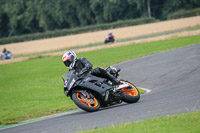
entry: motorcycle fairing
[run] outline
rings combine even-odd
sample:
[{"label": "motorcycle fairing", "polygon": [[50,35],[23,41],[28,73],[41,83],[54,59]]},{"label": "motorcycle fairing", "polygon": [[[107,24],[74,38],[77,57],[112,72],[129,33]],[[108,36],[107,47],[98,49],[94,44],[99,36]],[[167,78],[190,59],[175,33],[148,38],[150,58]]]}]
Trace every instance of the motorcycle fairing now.
[{"label": "motorcycle fairing", "polygon": [[98,93],[99,94],[104,97],[105,97],[106,91],[111,89],[113,87],[105,83],[105,79],[97,77],[93,75],[89,74],[87,74],[86,78],[83,79],[82,82],[80,82],[79,86],[86,88],[89,90],[91,90]]},{"label": "motorcycle fairing", "polygon": [[103,100],[106,94],[106,91],[111,89],[112,87],[112,86],[105,83],[105,79],[97,77],[89,73],[86,74],[86,75],[79,77],[74,73],[76,72],[72,70],[68,72],[63,75],[63,80],[66,81],[66,86],[64,90],[66,95],[66,96],[70,96],[69,95],[73,89],[74,88],[76,88],[76,90],[86,88],[84,89],[90,90],[99,94],[102,98]]}]

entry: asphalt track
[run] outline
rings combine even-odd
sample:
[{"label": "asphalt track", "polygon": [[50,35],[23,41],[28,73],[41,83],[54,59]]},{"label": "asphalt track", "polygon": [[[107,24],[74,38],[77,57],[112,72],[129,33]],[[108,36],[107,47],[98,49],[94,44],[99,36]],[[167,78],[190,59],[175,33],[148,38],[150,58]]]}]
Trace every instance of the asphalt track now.
[{"label": "asphalt track", "polygon": [[151,89],[151,92],[141,95],[141,99],[137,103],[131,104],[122,103],[122,104],[104,109],[100,109],[98,112],[90,113],[85,112],[81,110],[75,111],[71,113],[55,117],[49,118],[11,127],[0,129],[0,133],[66,133],[70,133],[76,131],[92,129],[96,127],[101,128],[107,126],[115,125],[126,122],[132,122],[139,121],[150,118],[186,112],[196,111],[200,109],[200,44],[195,45],[159,53],[124,62],[114,66],[122,68],[121,75],[120,77],[123,79],[127,79],[132,82],[137,86]]}]

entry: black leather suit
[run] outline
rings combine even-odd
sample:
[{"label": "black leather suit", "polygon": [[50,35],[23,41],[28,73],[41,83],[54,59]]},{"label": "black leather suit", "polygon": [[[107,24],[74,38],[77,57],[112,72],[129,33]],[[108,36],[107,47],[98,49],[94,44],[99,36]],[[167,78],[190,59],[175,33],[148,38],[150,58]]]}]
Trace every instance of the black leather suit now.
[{"label": "black leather suit", "polygon": [[84,57],[77,59],[76,63],[75,64],[75,66],[70,70],[74,70],[78,73],[79,73],[85,69],[87,69],[91,70],[91,74],[96,75],[94,76],[105,78],[109,80],[114,84],[117,85],[119,84],[119,80],[118,80],[113,76],[105,70],[101,68],[98,67],[94,69],[92,69],[93,66],[94,65],[85,58]]}]

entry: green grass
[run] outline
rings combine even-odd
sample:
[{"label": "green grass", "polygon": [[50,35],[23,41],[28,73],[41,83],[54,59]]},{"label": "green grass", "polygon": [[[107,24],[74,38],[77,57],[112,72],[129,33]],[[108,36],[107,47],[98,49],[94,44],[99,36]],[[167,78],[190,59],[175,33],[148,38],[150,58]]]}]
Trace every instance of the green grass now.
[{"label": "green grass", "polygon": [[182,114],[175,115],[162,117],[154,118],[138,122],[132,123],[121,124],[119,125],[107,127],[100,129],[96,128],[92,130],[88,131],[80,132],[83,133],[199,133],[200,131],[200,111],[196,112],[194,112]]},{"label": "green grass", "polygon": [[[66,98],[63,91],[63,82],[61,77],[67,70],[62,63],[61,56],[54,57],[47,57],[29,60],[21,62],[4,65],[0,65],[0,124],[3,125],[11,124],[45,115],[51,114],[57,112],[69,110],[77,108],[73,102],[71,102],[70,98]],[[139,44],[113,48],[94,51],[83,53],[79,53],[77,57],[85,57],[89,59],[94,65],[94,67],[104,67],[118,63],[127,60],[151,54],[171,49],[173,49],[190,45],[200,43],[200,36],[190,36],[192,37],[187,37],[155,42]],[[132,81],[134,85],[134,81]]]}]

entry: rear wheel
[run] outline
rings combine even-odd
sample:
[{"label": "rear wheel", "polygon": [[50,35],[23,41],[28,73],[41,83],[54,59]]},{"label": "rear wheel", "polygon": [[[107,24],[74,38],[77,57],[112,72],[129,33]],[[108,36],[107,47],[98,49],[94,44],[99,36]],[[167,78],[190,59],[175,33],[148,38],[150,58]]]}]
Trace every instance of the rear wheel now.
[{"label": "rear wheel", "polygon": [[[82,109],[89,112],[97,111],[100,107],[100,104],[98,100],[94,96],[90,96],[84,97],[84,95],[80,92],[74,92],[72,95],[72,99],[77,106]],[[90,93],[86,93],[89,95],[90,95]]]},{"label": "rear wheel", "polygon": [[1,55],[1,60],[5,60],[5,56],[3,55]]},{"label": "rear wheel", "polygon": [[133,103],[137,102],[140,98],[140,93],[136,87],[132,84],[130,82],[126,81],[126,83],[127,83],[131,86],[128,88],[123,88],[122,91],[123,92],[122,95],[122,100],[125,102],[129,103]]},{"label": "rear wheel", "polygon": [[107,38],[104,42],[105,44],[108,43]]}]

